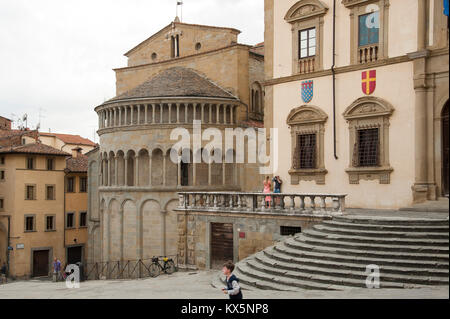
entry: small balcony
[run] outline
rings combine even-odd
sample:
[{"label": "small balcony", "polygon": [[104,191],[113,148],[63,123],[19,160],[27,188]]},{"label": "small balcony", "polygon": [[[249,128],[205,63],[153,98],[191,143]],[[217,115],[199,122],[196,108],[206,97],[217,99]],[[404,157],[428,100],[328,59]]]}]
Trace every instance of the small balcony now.
[{"label": "small balcony", "polygon": [[379,55],[378,57],[379,48],[378,44],[373,44],[365,46],[360,46],[358,49],[358,56],[357,56],[359,64],[363,64],[377,61],[379,57]]},{"label": "small balcony", "polygon": [[304,74],[311,73],[315,71],[316,71],[316,57],[314,56],[311,57],[303,58],[298,61],[298,73],[300,74]]},{"label": "small balcony", "polygon": [[[244,213],[242,212],[264,214],[297,215],[316,215],[320,216],[327,215],[342,215],[345,211],[345,200],[346,194],[330,194],[308,193],[255,193],[233,192],[179,192],[179,204],[177,210],[194,211]],[[265,200],[270,198],[270,202]]]}]

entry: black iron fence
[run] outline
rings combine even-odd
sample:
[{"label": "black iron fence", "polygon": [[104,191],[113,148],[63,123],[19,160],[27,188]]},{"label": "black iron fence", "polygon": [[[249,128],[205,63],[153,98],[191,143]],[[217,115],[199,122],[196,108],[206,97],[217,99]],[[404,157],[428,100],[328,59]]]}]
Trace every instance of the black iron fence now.
[{"label": "black iron fence", "polygon": [[[85,280],[126,279],[134,279],[151,277],[150,266],[154,263],[152,258],[148,259],[131,260],[119,261],[114,261],[90,263],[85,264],[83,270],[84,278]],[[171,256],[159,256],[159,262],[162,262],[162,258],[168,258],[172,259],[178,269],[178,255],[173,255]]]}]

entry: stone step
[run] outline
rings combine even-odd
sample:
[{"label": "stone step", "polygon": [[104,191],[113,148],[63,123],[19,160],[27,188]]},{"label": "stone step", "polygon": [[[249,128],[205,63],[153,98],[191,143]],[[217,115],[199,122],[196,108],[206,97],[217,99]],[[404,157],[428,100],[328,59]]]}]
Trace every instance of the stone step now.
[{"label": "stone step", "polygon": [[[226,282],[225,275],[221,274],[220,274],[213,276],[213,277],[211,281],[211,286],[218,289],[222,289],[222,288],[226,287]],[[254,287],[248,285],[243,283],[240,280],[239,285],[241,287],[242,291],[245,291],[254,290]]]},{"label": "stone step", "polygon": [[[254,289],[270,290],[279,291],[298,291],[301,289],[291,286],[287,286],[282,284],[278,284],[269,280],[265,280],[265,276],[255,277],[249,276],[238,268],[244,266],[240,266],[236,267],[233,273],[239,278],[240,284],[243,284]],[[315,288],[308,288],[311,289],[317,289]]]},{"label": "stone step", "polygon": [[434,277],[448,277],[448,264],[441,264],[441,268],[436,267],[437,265],[431,262],[421,264],[416,261],[409,263],[393,260],[386,262],[386,260],[366,259],[355,260],[354,258],[349,258],[347,259],[336,255],[333,259],[329,260],[331,256],[325,256],[318,254],[305,254],[300,257],[289,255],[283,252],[275,250],[274,247],[269,247],[263,251],[264,255],[275,261],[280,261],[300,265],[319,267],[345,269],[364,272],[366,270],[366,266],[372,264],[377,264],[383,273],[398,274],[405,274],[420,275]]},{"label": "stone step", "polygon": [[343,222],[339,222],[335,220],[330,221],[323,221],[320,225],[328,226],[334,228],[356,230],[356,229],[360,230],[381,231],[385,231],[392,232],[390,231],[409,232],[428,232],[435,233],[440,232],[448,234],[449,230],[449,225],[438,225],[426,226],[420,225],[416,226],[404,225],[390,225],[368,224],[356,224]]},{"label": "stone step", "polygon": [[[289,262],[274,260],[268,257],[263,253],[254,254],[254,261],[262,265],[262,269],[267,267],[270,269],[276,268],[303,274],[313,274],[337,277],[351,278],[365,282],[367,276],[365,267],[355,270],[351,270],[331,265],[321,265],[320,267],[303,265],[301,266],[297,264]],[[385,271],[384,267],[380,269],[381,276],[380,277],[381,283],[386,282],[390,282],[415,285],[449,285],[448,274],[441,275],[440,277],[432,276],[427,276],[423,274],[415,274],[411,273],[403,274],[391,274]],[[248,261],[248,263],[252,263],[252,261]]]},{"label": "stone step", "polygon": [[326,233],[321,230],[313,229],[309,229],[301,234],[306,237],[334,240],[338,240],[341,242],[362,243],[381,244],[386,245],[384,244],[403,246],[403,245],[408,246],[410,245],[415,246],[421,245],[422,246],[443,246],[448,248],[449,244],[448,239],[410,238],[398,238],[392,237],[390,238],[381,236],[377,237],[367,237],[363,235],[365,233],[355,232],[351,235],[338,234],[334,234]]},{"label": "stone step", "polygon": [[[308,282],[310,286],[322,285],[325,287],[335,286],[354,287],[366,287],[365,279],[361,280],[351,278],[319,274],[312,274],[295,271],[290,271],[274,267],[271,268],[265,267],[251,259],[246,262],[246,266],[251,269],[250,273],[252,274],[256,271],[260,274],[266,274],[269,278],[273,275],[278,283],[283,283],[287,285],[293,285],[302,288],[299,283],[304,284]],[[408,285],[398,283],[384,282],[380,282],[380,288],[403,288]],[[242,270],[241,266],[238,267]]]},{"label": "stone step", "polygon": [[410,226],[449,226],[449,220],[442,218],[443,219],[419,218],[397,217],[375,217],[357,216],[351,215],[353,216],[335,216],[332,220],[344,223],[362,224],[377,225],[404,225],[406,224]]},{"label": "stone step", "polygon": [[313,229],[329,234],[344,235],[348,235],[352,236],[356,234],[366,237],[396,238],[421,239],[446,239],[448,244],[449,238],[449,232],[416,232],[410,231],[406,232],[398,231],[372,230],[366,230],[362,229],[358,230],[353,230],[346,228],[341,228],[323,224],[313,225]]},{"label": "stone step", "polygon": [[288,246],[292,248],[301,250],[318,251],[326,253],[334,253],[346,255],[357,256],[364,256],[376,258],[397,259],[431,260],[436,261],[441,261],[448,262],[449,257],[448,253],[446,254],[437,254],[417,252],[402,252],[394,251],[372,250],[362,250],[358,248],[353,246],[339,247],[332,247],[325,245],[317,245],[317,243],[312,244],[304,242],[299,241],[294,238],[288,238],[284,243]]},{"label": "stone step", "polygon": [[321,246],[341,248],[347,248],[363,250],[369,252],[375,251],[392,252],[419,253],[444,254],[449,254],[449,248],[440,246],[428,246],[406,245],[397,245],[370,243],[352,242],[348,242],[336,240],[317,238],[313,238],[306,236],[300,235],[300,236],[292,238],[296,241],[316,246]]}]

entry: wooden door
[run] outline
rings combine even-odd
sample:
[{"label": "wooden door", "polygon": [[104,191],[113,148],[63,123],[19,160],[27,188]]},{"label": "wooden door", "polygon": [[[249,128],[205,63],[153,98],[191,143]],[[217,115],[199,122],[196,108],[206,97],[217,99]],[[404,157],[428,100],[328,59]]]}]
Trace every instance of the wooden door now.
[{"label": "wooden door", "polygon": [[211,223],[211,268],[217,269],[221,268],[223,264],[227,261],[233,261],[233,224],[217,223]]},{"label": "wooden door", "polygon": [[49,251],[47,250],[41,250],[39,251],[33,251],[33,277],[39,277],[48,276],[50,267],[49,262]]}]

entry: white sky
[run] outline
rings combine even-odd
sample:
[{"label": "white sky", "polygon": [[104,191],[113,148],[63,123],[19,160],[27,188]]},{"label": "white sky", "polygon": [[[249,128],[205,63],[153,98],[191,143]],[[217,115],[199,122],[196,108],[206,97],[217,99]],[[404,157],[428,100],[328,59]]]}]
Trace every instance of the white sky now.
[{"label": "white sky", "polygon": [[[94,108],[105,100],[115,96],[115,76],[113,68],[126,66],[126,59],[123,54],[171,22],[175,18],[176,0],[4,0],[0,0],[0,115],[14,120],[28,113],[28,127],[34,129],[39,121],[39,114],[41,110],[41,131],[74,134],[79,134],[93,140],[98,121]],[[190,23],[232,27],[242,31],[238,42],[248,44],[255,44],[264,41],[264,0],[184,0],[183,15],[183,22]]]}]

